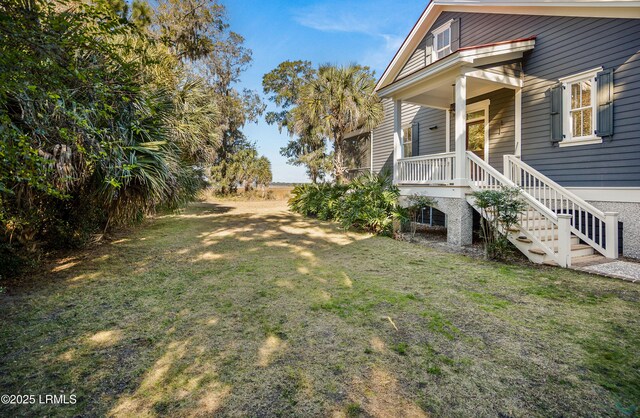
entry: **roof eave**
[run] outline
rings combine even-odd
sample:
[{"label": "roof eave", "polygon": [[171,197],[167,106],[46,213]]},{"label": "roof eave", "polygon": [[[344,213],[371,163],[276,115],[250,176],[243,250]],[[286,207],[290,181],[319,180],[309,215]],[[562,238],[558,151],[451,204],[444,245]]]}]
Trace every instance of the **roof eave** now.
[{"label": "roof eave", "polygon": [[411,30],[376,84],[376,90],[380,90],[393,82],[413,51],[428,31],[431,26],[443,11],[466,12],[477,12],[481,11],[487,13],[540,14],[545,15],[601,17],[616,18],[640,18],[640,1],[634,0],[613,0],[609,1],[581,0],[554,2],[520,1],[513,3],[508,0],[466,0],[462,2],[458,0],[431,0],[427,7]]},{"label": "roof eave", "polygon": [[531,50],[535,47],[535,37],[474,47],[463,48],[417,71],[391,83],[376,92],[382,97],[391,97],[396,93],[410,86],[415,83],[422,82],[428,78],[457,67],[469,65],[473,65],[475,61],[488,58],[495,57],[497,62],[504,56],[508,54],[521,53]]}]

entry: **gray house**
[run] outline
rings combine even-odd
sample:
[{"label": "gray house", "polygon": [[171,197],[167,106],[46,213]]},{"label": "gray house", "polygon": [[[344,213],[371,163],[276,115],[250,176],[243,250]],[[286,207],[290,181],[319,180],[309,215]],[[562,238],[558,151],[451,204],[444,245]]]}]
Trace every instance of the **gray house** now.
[{"label": "gray house", "polygon": [[510,231],[510,240],[533,262],[571,266],[624,255],[640,258],[640,1],[603,1],[591,0],[552,2],[532,1],[511,3],[505,0],[431,0],[375,87],[384,102],[385,116],[383,123],[371,133],[370,165],[373,172],[390,170],[403,195],[419,194],[434,197],[438,208],[447,215],[448,241],[461,246],[472,240],[473,191],[499,188],[503,186],[520,187],[527,207],[516,229]]}]

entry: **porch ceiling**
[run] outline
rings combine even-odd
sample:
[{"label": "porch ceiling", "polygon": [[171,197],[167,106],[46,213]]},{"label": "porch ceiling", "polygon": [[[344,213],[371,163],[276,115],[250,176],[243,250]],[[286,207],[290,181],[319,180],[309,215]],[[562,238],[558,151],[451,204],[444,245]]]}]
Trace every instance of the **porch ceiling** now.
[{"label": "porch ceiling", "polygon": [[[455,78],[452,78],[450,83],[443,84],[434,86],[430,89],[416,95],[408,97],[402,101],[422,106],[443,109],[449,109],[451,104],[454,103],[454,96]],[[491,92],[505,87],[504,85],[490,81],[471,77],[469,77],[467,83],[467,99]]]}]

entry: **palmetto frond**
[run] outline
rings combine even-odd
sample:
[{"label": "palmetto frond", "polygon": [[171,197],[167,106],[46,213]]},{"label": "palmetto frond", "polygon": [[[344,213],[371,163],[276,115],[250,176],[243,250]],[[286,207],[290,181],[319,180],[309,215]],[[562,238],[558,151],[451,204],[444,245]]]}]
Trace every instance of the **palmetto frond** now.
[{"label": "palmetto frond", "polygon": [[343,160],[342,143],[345,135],[350,132],[362,128],[371,129],[376,126],[382,121],[383,109],[379,97],[374,93],[375,84],[374,79],[368,68],[355,65],[340,67],[329,65],[323,65],[318,69],[317,76],[305,85],[301,90],[298,106],[291,113],[294,131],[299,135],[303,135],[309,126],[313,126],[324,136],[334,142],[334,170],[338,181],[342,176],[345,168]]}]

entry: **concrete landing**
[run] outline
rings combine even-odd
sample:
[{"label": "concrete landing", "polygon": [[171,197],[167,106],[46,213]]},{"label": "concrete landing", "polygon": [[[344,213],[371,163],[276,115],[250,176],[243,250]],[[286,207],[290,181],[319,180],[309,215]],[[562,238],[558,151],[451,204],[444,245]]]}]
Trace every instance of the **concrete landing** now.
[{"label": "concrete landing", "polygon": [[632,282],[640,283],[640,263],[620,260],[616,260],[614,261],[608,261],[601,263],[589,265],[572,267],[575,269],[608,277],[616,278]]}]

